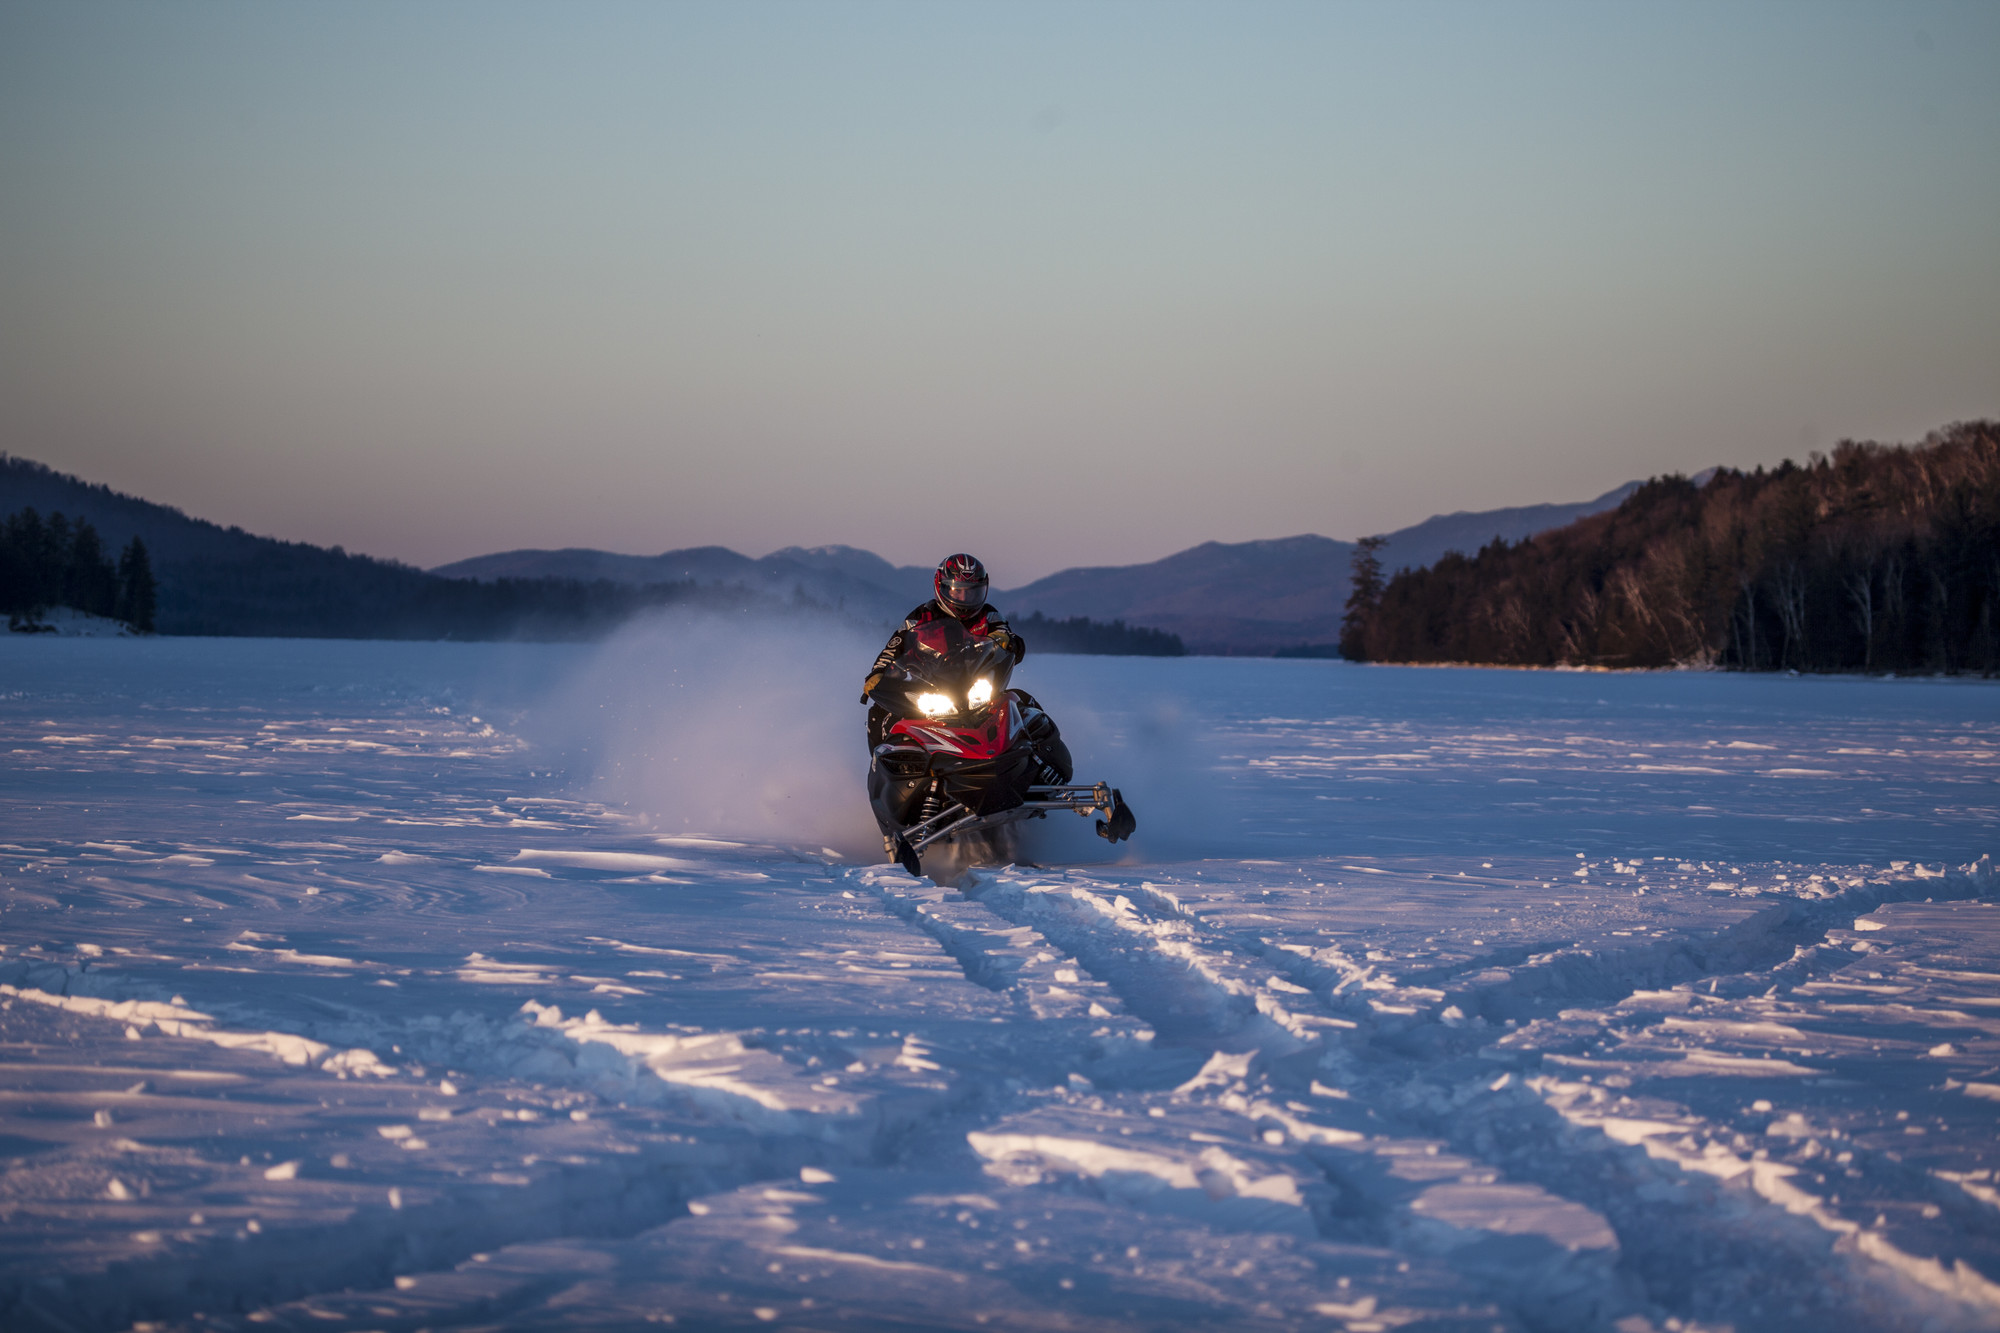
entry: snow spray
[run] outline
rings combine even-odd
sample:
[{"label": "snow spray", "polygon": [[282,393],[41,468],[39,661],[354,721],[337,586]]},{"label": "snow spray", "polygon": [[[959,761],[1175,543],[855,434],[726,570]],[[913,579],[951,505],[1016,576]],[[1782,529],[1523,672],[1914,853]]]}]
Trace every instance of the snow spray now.
[{"label": "snow spray", "polygon": [[[600,646],[533,726],[536,741],[559,753],[588,796],[645,818],[659,834],[751,841],[878,861],[884,854],[866,796],[867,753],[859,685],[885,637],[830,614],[794,613],[780,619],[749,613],[669,612],[630,623]],[[1132,841],[1115,847],[1096,836],[1091,821],[1060,813],[1020,825],[1020,856],[1049,865],[1165,860],[1225,853],[1239,842],[1240,819],[1217,768],[1216,743],[1188,692],[1156,677],[1143,687],[1132,679],[1136,659],[1035,656],[1031,643],[1029,661],[1014,677],[1049,709],[1071,748],[1079,784],[1102,781],[1121,789],[1140,822]]]},{"label": "snow spray", "polygon": [[866,797],[867,752],[859,686],[881,644],[861,628],[830,616],[793,612],[780,619],[754,613],[672,612],[631,622],[602,644],[542,716],[539,739],[560,753],[589,796],[646,818],[657,833],[773,843],[874,861],[882,849]]},{"label": "snow spray", "polygon": [[[1216,768],[1215,742],[1192,700],[1178,692],[1154,688],[1134,697],[1117,668],[1133,658],[1089,658],[1089,683],[1073,679],[1030,689],[1058,723],[1074,758],[1076,783],[1104,782],[1120,790],[1140,824],[1131,841],[1114,847],[1095,835],[1093,822],[1057,813],[1022,825],[1020,849],[1022,856],[1042,864],[1142,863],[1218,854],[1238,820]],[[1044,658],[1040,664],[1052,673],[1071,678],[1068,660]]]}]

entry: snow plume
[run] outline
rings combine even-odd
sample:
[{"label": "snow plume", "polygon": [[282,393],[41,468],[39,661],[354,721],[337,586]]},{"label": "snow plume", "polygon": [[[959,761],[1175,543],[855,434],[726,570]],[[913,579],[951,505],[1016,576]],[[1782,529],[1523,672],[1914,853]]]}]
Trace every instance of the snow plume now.
[{"label": "snow plume", "polygon": [[540,740],[565,756],[571,773],[588,780],[590,796],[648,817],[662,834],[756,840],[877,859],[881,845],[866,800],[865,710],[857,704],[862,676],[882,644],[865,630],[829,616],[682,613],[636,620],[603,644],[543,716]]},{"label": "snow plume", "polygon": [[[1176,681],[1157,679],[1161,663],[1132,658],[1127,690],[1105,698],[1084,694],[1068,684],[1072,659],[1033,656],[1014,681],[1031,691],[1055,719],[1071,751],[1078,783],[1104,782],[1120,790],[1139,822],[1131,842],[1114,847],[1094,835],[1094,823],[1059,814],[1024,825],[1020,852],[1029,859],[1050,864],[1140,862],[1223,854],[1237,839],[1238,812],[1218,771],[1219,739]],[[1098,685],[1094,695],[1103,691],[1101,659],[1091,659]]]},{"label": "snow plume", "polygon": [[[864,629],[830,616],[804,614],[777,620],[764,616],[680,612],[634,622],[599,647],[541,719],[536,740],[562,755],[591,797],[648,817],[657,833],[776,843],[873,861],[883,855],[866,796],[865,709],[858,704],[860,681],[882,643]],[[1216,770],[1218,746],[1179,682],[1140,658],[1108,698],[1101,665],[1078,670],[1088,660],[1033,654],[1013,679],[1047,706],[1071,746],[1078,783],[1103,781],[1122,790],[1141,826],[1132,842],[1114,848],[1095,836],[1091,822],[1060,814],[1024,825],[1020,854],[1039,862],[1066,864],[1224,854],[1237,820]]]}]

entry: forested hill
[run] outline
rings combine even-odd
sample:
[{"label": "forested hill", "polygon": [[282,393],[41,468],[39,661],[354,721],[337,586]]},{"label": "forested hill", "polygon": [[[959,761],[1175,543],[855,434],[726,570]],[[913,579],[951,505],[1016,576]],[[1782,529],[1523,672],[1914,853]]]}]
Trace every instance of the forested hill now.
[{"label": "forested hill", "polygon": [[[668,606],[783,615],[814,608],[885,632],[914,599],[898,597],[892,614],[832,596],[816,599],[795,581],[781,585],[651,572],[651,577],[445,577],[395,562],[230,529],[51,469],[37,462],[0,454],[0,610],[27,627],[39,611],[62,605],[99,614],[127,614],[116,568],[99,578],[100,550],[116,554],[138,538],[149,558],[154,600],[132,618],[165,634],[427,639],[576,639],[601,635],[641,611]],[[1036,651],[1173,655],[1183,651],[1179,639],[1149,629],[1079,619],[1041,624],[1034,640]],[[13,560],[12,535],[60,531],[68,544],[58,558]],[[778,553],[795,561],[784,570],[874,557],[823,550]]]},{"label": "forested hill", "polygon": [[444,579],[396,562],[249,534],[63,474],[30,460],[0,455],[0,516],[32,508],[44,517],[57,513],[89,523],[114,550],[138,536],[149,550],[157,578],[156,626],[161,633],[359,638],[577,638],[600,633],[642,608],[692,600],[715,601],[718,594],[678,583],[636,588],[567,580],[503,580],[490,583]]},{"label": "forested hill", "polygon": [[1450,554],[1429,569],[1399,572],[1384,584],[1361,551],[1341,645],[1346,656],[1368,661],[1631,667],[1707,665],[1752,669],[1981,672],[2000,671],[2000,423],[1981,421],[1954,426],[1913,447],[1848,442],[1800,467],[1788,461],[1771,471],[1719,470],[1702,485],[1676,475],[1649,481],[1613,510],[1516,543],[1494,542],[1470,557]]}]

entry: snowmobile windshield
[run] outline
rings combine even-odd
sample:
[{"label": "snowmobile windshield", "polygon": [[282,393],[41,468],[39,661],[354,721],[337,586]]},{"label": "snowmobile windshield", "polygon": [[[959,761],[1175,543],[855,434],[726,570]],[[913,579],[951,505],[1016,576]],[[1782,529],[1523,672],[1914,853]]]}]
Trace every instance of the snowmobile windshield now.
[{"label": "snowmobile windshield", "polygon": [[986,637],[973,635],[955,620],[938,620],[913,629],[906,647],[891,665],[871,697],[891,711],[907,718],[964,719],[979,715],[1004,697],[1013,664],[1012,654]]}]

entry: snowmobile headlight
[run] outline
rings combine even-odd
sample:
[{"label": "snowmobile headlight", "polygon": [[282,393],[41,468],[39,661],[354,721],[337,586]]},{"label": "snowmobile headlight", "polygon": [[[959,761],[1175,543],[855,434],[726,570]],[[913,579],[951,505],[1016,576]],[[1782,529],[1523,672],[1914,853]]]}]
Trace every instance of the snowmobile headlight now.
[{"label": "snowmobile headlight", "polygon": [[943,693],[926,693],[918,694],[915,702],[920,712],[929,717],[942,717],[957,711],[951,699]]},{"label": "snowmobile headlight", "polygon": [[982,707],[990,703],[993,697],[993,686],[990,679],[980,678],[973,683],[967,693],[967,704],[973,708]]}]

